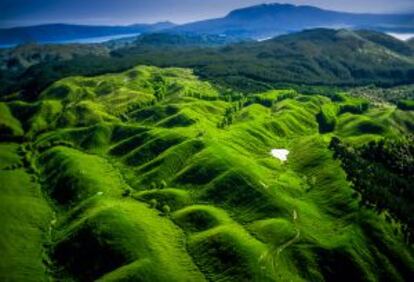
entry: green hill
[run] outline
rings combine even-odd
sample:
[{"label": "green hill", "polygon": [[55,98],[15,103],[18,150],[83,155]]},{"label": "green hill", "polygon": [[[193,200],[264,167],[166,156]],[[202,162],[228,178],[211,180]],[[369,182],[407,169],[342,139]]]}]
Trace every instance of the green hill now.
[{"label": "green hill", "polygon": [[177,67],[192,68],[198,76],[218,84],[247,93],[254,92],[261,92],[288,84],[305,87],[313,86],[348,87],[375,85],[381,87],[388,87],[414,83],[414,49],[406,42],[398,40],[388,35],[372,31],[364,31],[320,29],[314,29],[286,35],[260,42],[243,42],[235,43],[232,37],[223,38],[215,35],[171,34],[155,34],[143,35],[133,44],[112,51],[109,56],[77,56],[68,61],[51,61],[35,65],[22,72],[0,71],[0,91],[1,97],[21,90],[24,99],[34,99],[50,84],[65,77],[81,75],[91,76],[100,74],[124,71],[136,65],[153,65],[161,67]]},{"label": "green hill", "polygon": [[[272,90],[247,96],[201,80],[189,69],[139,66],[122,73],[88,77],[69,77],[52,84],[32,102],[13,100],[0,104],[1,127],[0,164],[0,239],[0,280],[13,281],[54,279],[63,281],[406,281],[414,275],[414,250],[405,241],[401,222],[364,204],[361,194],[355,191],[344,170],[328,146],[334,135],[350,146],[359,146],[385,138],[399,138],[414,131],[414,112],[386,104],[377,104],[343,93],[327,96],[304,94],[292,89]],[[277,149],[289,150],[286,162],[278,158]]]},{"label": "green hill", "polygon": [[192,67],[201,76],[235,88],[256,90],[266,86],[270,88],[279,83],[287,83],[313,85],[325,85],[350,86],[374,84],[385,86],[412,83],[414,67],[414,50],[405,42],[379,32],[360,30],[355,31],[343,29],[338,30],[328,29],[313,29],[285,35],[261,42],[247,42],[211,49],[177,50],[173,51],[155,48],[149,49],[139,45],[135,47],[116,51],[115,54],[121,58],[131,57],[140,63],[162,66],[169,66]]},{"label": "green hill", "polygon": [[16,48],[0,49],[0,70],[11,72],[21,72],[34,65],[50,62],[55,62],[71,60],[77,57],[87,56],[96,55],[94,56],[108,57],[110,50],[103,45],[95,44],[65,44],[57,45],[59,44],[51,45],[27,44],[25,45],[17,46]]}]

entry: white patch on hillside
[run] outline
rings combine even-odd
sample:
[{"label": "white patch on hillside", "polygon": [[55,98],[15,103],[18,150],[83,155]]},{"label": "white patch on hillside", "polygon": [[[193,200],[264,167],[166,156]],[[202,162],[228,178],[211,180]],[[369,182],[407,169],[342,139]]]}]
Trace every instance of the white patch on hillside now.
[{"label": "white patch on hillside", "polygon": [[272,149],[271,151],[271,155],[276,158],[282,161],[282,162],[287,161],[287,158],[290,152],[288,150],[284,149]]}]

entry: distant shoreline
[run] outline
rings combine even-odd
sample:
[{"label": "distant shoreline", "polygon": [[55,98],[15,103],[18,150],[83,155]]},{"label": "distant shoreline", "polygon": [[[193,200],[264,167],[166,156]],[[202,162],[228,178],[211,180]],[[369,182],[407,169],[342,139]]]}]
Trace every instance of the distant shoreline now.
[{"label": "distant shoreline", "polygon": [[[41,42],[37,44],[85,44],[102,43],[107,42],[113,40],[131,37],[139,36],[141,33],[129,33],[127,34],[123,34],[111,35],[95,37],[82,38],[67,40],[59,41]],[[13,48],[21,44],[3,44],[5,45],[0,44],[0,48],[3,49],[9,48]]]},{"label": "distant shoreline", "polygon": [[414,33],[400,33],[388,32],[385,34],[387,34],[396,38],[404,41],[409,40],[409,39],[414,38]]}]

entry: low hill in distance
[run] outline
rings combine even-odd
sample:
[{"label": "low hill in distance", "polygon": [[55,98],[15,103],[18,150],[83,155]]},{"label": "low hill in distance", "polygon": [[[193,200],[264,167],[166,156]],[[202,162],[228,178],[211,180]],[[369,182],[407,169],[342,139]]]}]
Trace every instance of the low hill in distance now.
[{"label": "low hill in distance", "polygon": [[22,45],[15,48],[4,49],[0,49],[0,70],[11,72],[20,72],[34,65],[51,62],[57,62],[70,60],[79,57],[91,56],[106,57],[110,57],[110,49],[103,45],[99,44],[60,44],[56,45],[42,44],[43,45],[35,44],[25,44],[27,45]]},{"label": "low hill in distance", "polygon": [[[268,83],[286,82],[319,85],[327,84],[334,85],[359,85],[372,83],[382,85],[404,84],[413,82],[414,66],[414,51],[409,45],[390,36],[370,31],[331,30],[327,29],[315,29],[282,36],[262,42],[241,44],[225,47],[213,53],[204,52],[202,61],[195,59],[193,63],[203,75],[225,80],[231,77],[237,79],[241,78]],[[208,62],[204,64],[200,62]]]},{"label": "low hill in distance", "polygon": [[[191,67],[201,77],[232,88],[247,92],[263,91],[287,83],[305,85],[345,86],[349,87],[370,85],[391,86],[414,83],[414,50],[407,42],[401,41],[385,34],[371,31],[361,31],[321,29],[314,29],[282,36],[262,42],[243,42],[210,48],[206,46],[194,46],[194,38],[190,36],[184,37],[174,34],[152,35],[144,36],[138,40],[148,41],[144,44],[137,44],[112,51],[110,57],[80,57],[64,62],[50,62],[34,66],[19,75],[18,84],[10,72],[3,73],[2,93],[9,93],[21,89],[29,91],[28,97],[35,96],[52,82],[67,76],[76,75],[95,75],[100,73],[121,71],[138,64],[154,65],[164,67]],[[195,42],[206,42],[202,37],[196,37]]]},{"label": "low hill in distance", "polygon": [[13,48],[0,49],[0,70],[19,73],[34,65],[45,63],[53,63],[70,60],[79,57],[86,57],[90,56],[97,57],[109,57],[112,51],[124,48],[129,48],[138,46],[141,48],[145,47],[158,48],[168,47],[173,48],[217,47],[245,41],[236,37],[189,33],[155,33],[146,33],[141,35],[111,40],[103,43],[83,44],[23,44]]}]

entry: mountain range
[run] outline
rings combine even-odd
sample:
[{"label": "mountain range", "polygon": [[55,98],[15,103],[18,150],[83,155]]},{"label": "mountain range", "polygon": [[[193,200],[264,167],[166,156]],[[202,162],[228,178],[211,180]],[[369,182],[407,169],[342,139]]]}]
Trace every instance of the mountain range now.
[{"label": "mountain range", "polygon": [[13,45],[31,42],[47,43],[113,35],[159,32],[159,31],[176,33],[187,32],[205,34],[211,34],[243,38],[262,39],[300,30],[320,27],[333,28],[345,28],[368,29],[389,32],[414,33],[414,14],[362,14],[331,11],[309,6],[298,6],[287,4],[276,4],[266,4],[249,7],[232,11],[223,18],[210,19],[181,25],[176,25],[170,22],[164,22],[153,24],[137,24],[126,26],[92,26],[61,24],[52,24],[4,29],[0,29],[0,45]]},{"label": "mountain range", "polygon": [[320,27],[335,28],[347,28],[370,29],[380,31],[414,32],[414,14],[363,14],[339,12],[326,10],[310,6],[298,6],[287,4],[264,4],[256,6],[231,11],[226,17],[197,22],[175,27],[175,30],[187,31],[202,33],[215,33],[231,35],[237,35],[259,39],[273,36],[285,33]]},{"label": "mountain range", "polygon": [[174,27],[174,24],[167,22],[159,22],[161,23],[149,24],[137,24],[126,26],[94,26],[82,25],[60,24],[51,24],[23,27],[18,27],[6,29],[0,29],[0,45],[13,45],[36,42],[43,43],[56,43],[80,39],[98,37],[120,35],[137,34],[147,32],[153,32]]}]

